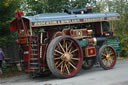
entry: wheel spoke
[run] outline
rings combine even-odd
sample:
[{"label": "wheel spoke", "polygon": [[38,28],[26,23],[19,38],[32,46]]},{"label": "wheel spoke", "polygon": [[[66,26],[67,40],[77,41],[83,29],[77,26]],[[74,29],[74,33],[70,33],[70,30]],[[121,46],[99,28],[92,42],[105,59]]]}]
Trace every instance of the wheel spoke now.
[{"label": "wheel spoke", "polygon": [[112,58],[114,58],[114,56],[109,56]]},{"label": "wheel spoke", "polygon": [[110,56],[114,54],[112,53],[111,53]]},{"label": "wheel spoke", "polygon": [[109,67],[112,63],[110,59],[108,59],[109,65]]},{"label": "wheel spoke", "polygon": [[68,62],[76,71],[77,69],[71,62]]},{"label": "wheel spoke", "polygon": [[56,65],[60,62],[58,61],[54,64]]},{"label": "wheel spoke", "polygon": [[108,56],[106,54],[102,53],[103,56]]},{"label": "wheel spoke", "polygon": [[75,65],[74,61],[70,60],[71,63]]},{"label": "wheel spoke", "polygon": [[107,57],[102,55],[101,58],[103,59],[107,59],[105,58]]},{"label": "wheel spoke", "polygon": [[109,48],[105,48],[107,49],[107,54],[109,54]]},{"label": "wheel spoke", "polygon": [[112,52],[110,48],[109,50],[109,54]]},{"label": "wheel spoke", "polygon": [[57,64],[57,68],[61,65],[62,65],[64,61],[62,61],[58,66]]},{"label": "wheel spoke", "polygon": [[112,64],[112,60],[109,60],[110,66]]},{"label": "wheel spoke", "polygon": [[114,56],[110,56],[110,59],[113,63],[114,58],[113,60]]},{"label": "wheel spoke", "polygon": [[67,42],[66,45],[66,52],[68,52]]},{"label": "wheel spoke", "polygon": [[72,58],[72,60],[76,60],[80,61],[80,58]]},{"label": "wheel spoke", "polygon": [[67,40],[63,40],[63,47],[65,47],[66,41]]},{"label": "wheel spoke", "polygon": [[71,53],[72,48],[70,48],[69,53]]},{"label": "wheel spoke", "polygon": [[56,49],[61,50],[60,46],[58,44]]},{"label": "wheel spoke", "polygon": [[79,50],[77,49],[74,50],[70,53],[73,53]]},{"label": "wheel spoke", "polygon": [[108,66],[108,60],[106,60],[106,66]]},{"label": "wheel spoke", "polygon": [[105,53],[108,54],[108,51],[106,47],[105,49]]},{"label": "wheel spoke", "polygon": [[103,61],[103,62],[107,59],[105,58],[101,60]]},{"label": "wheel spoke", "polygon": [[106,51],[104,49],[103,54],[107,55]]},{"label": "wheel spoke", "polygon": [[61,56],[58,54],[54,53],[54,56]]},{"label": "wheel spoke", "polygon": [[62,55],[63,55],[63,53],[57,50],[54,51],[58,53]]},{"label": "wheel spoke", "polygon": [[73,42],[71,41],[68,47],[68,50],[70,48]]},{"label": "wheel spoke", "polygon": [[56,57],[58,58],[54,58],[54,60],[58,60],[62,58],[60,57]]},{"label": "wheel spoke", "polygon": [[105,45],[101,47],[103,48],[101,49],[100,47],[100,53],[99,51],[100,57],[99,55],[100,59],[99,61],[101,66],[105,69],[111,69],[115,64],[116,59],[115,50],[110,46]]},{"label": "wheel spoke", "polygon": [[110,56],[114,54],[111,50],[110,55]]},{"label": "wheel spoke", "polygon": [[[82,57],[82,52],[81,47],[80,47],[78,42],[73,38],[68,36],[61,36],[57,38],[52,41],[49,45],[47,51],[47,63],[50,71],[56,76],[62,78],[67,78],[75,75],[80,69],[82,64],[82,60],[81,55]],[[50,61],[49,59],[50,57]],[[53,68],[54,67],[56,68]]]},{"label": "wheel spoke", "polygon": [[71,67],[68,62],[68,65],[67,65],[70,71],[70,67]]},{"label": "wheel spoke", "polygon": [[70,72],[66,63],[66,68],[69,75],[70,75]]},{"label": "wheel spoke", "polygon": [[61,66],[61,72],[63,72],[63,63]]},{"label": "wheel spoke", "polygon": [[102,60],[105,65],[107,60],[105,59],[104,59]]},{"label": "wheel spoke", "polygon": [[65,54],[65,51],[61,44],[59,42],[59,45]]},{"label": "wheel spoke", "polygon": [[62,70],[63,70],[63,73],[65,71],[66,63],[67,62],[64,62],[64,66]]}]

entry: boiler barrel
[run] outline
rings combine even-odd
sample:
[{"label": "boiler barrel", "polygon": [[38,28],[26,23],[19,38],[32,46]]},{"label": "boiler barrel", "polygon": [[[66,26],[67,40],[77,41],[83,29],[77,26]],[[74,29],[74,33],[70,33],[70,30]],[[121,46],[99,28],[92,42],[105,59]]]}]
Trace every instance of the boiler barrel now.
[{"label": "boiler barrel", "polygon": [[97,44],[102,43],[108,39],[104,37],[96,37]]}]

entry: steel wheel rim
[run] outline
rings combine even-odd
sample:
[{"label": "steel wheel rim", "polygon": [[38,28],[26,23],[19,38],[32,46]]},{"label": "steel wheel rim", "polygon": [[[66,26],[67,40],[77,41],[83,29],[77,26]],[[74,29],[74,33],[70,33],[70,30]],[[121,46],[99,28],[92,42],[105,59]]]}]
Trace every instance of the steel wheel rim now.
[{"label": "steel wheel rim", "polygon": [[103,63],[105,66],[105,67],[110,68],[111,68],[115,65],[116,59],[116,54],[113,48],[108,46],[109,47],[104,48],[101,55],[101,59]]},{"label": "steel wheel rim", "polygon": [[58,72],[65,76],[72,76],[76,74],[79,70],[81,66],[82,62],[82,56],[81,49],[79,45],[74,39],[70,38],[63,38],[65,39],[61,39],[60,42],[59,40],[55,47],[55,49],[53,53],[54,59],[54,63],[56,68]]}]

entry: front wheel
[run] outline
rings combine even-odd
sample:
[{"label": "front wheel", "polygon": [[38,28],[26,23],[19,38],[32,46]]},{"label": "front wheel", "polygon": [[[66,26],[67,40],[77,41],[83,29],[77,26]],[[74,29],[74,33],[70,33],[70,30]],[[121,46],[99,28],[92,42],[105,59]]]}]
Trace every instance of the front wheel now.
[{"label": "front wheel", "polygon": [[81,48],[78,43],[75,39],[69,36],[60,36],[52,40],[48,47],[47,52],[47,63],[50,70],[56,77],[65,78],[71,77],[77,74],[81,67],[82,61],[82,52]]},{"label": "front wheel", "polygon": [[104,45],[100,48],[99,53],[98,60],[101,66],[102,67],[106,70],[111,69],[115,66],[116,62],[116,53],[114,49],[110,46],[106,45]]}]

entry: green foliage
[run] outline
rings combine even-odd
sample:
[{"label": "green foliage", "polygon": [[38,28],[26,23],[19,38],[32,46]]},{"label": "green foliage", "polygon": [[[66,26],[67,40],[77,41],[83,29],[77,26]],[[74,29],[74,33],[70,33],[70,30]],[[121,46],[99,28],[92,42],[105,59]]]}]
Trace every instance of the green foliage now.
[{"label": "green foliage", "polygon": [[20,3],[19,5],[20,1],[18,0],[1,0],[0,3],[0,45],[4,45],[8,43],[11,39],[10,40],[11,36],[10,33],[11,35],[11,33],[9,29],[9,24],[13,18],[14,16],[14,11],[20,7]]},{"label": "green foliage", "polygon": [[[1,0],[0,3],[0,37],[0,45],[4,45],[9,42],[14,40],[15,33],[9,31],[9,24],[12,20],[14,17],[14,11],[17,10],[21,9],[26,13],[24,14],[30,15],[42,13],[46,13],[61,12],[65,10],[66,9],[80,8],[84,8],[86,7],[86,3],[90,1],[94,1],[95,3],[95,0]],[[120,13],[121,17],[121,20],[119,21],[114,22],[114,34],[115,32],[117,37],[118,36],[120,38],[122,47],[122,51],[121,55],[124,56],[128,56],[128,30],[127,32],[128,28],[127,29],[128,25],[128,0],[97,0],[97,3],[95,8],[96,12],[116,12]]]},{"label": "green foliage", "polygon": [[128,7],[127,8],[128,4],[128,1],[122,0],[118,0],[120,1],[114,2],[119,6],[116,6],[117,8],[116,12],[120,13],[121,17],[121,20],[119,22],[115,22],[115,27],[116,27],[115,31],[116,35],[120,38],[121,42],[122,48],[121,56],[126,57],[128,57],[128,30],[127,32],[128,28],[128,11],[127,13]]},{"label": "green foliage", "polygon": [[86,4],[88,1],[89,0],[24,0],[24,1],[21,8],[25,11],[27,15],[30,15],[42,13],[52,13],[55,12],[53,13],[62,12],[66,9],[81,8],[85,8]]},{"label": "green foliage", "polygon": [[114,26],[114,30],[113,28],[115,35],[116,33],[116,36],[120,38],[122,49],[121,56],[126,57],[128,57],[128,30],[127,32],[128,28],[128,10],[127,12],[128,8],[128,1],[126,0],[107,0],[109,1],[104,0],[100,0],[97,5],[97,9],[102,12],[115,12],[120,13],[121,18],[120,21],[115,21],[113,22]]},{"label": "green foliage", "polygon": [[128,14],[127,13],[127,15],[123,15],[121,16],[121,20],[118,22],[114,22],[115,28],[116,28],[115,31],[116,34],[120,39],[121,44],[122,48],[121,56],[128,57],[128,33],[127,29],[128,25],[127,21],[128,17],[127,18]]}]

